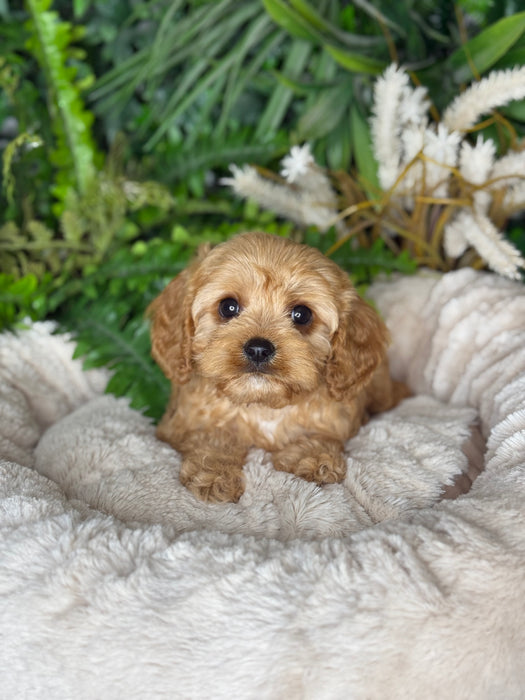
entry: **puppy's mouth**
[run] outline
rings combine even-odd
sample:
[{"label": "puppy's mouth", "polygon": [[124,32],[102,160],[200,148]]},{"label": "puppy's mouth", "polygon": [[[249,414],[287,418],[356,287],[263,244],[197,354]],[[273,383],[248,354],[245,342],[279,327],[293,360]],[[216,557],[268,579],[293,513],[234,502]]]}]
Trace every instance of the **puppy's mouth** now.
[{"label": "puppy's mouth", "polygon": [[259,366],[247,363],[244,369],[244,373],[262,377],[266,375],[267,376],[275,374],[275,370],[270,366],[265,365]]}]

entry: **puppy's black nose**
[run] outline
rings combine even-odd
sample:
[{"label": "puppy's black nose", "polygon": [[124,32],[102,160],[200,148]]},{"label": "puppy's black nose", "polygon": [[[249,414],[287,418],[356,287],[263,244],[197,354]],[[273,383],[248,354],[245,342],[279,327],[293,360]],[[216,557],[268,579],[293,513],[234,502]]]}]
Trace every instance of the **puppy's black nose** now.
[{"label": "puppy's black nose", "polygon": [[275,346],[267,339],[255,337],[246,342],[243,348],[243,351],[245,355],[254,365],[259,366],[269,361],[275,354]]}]

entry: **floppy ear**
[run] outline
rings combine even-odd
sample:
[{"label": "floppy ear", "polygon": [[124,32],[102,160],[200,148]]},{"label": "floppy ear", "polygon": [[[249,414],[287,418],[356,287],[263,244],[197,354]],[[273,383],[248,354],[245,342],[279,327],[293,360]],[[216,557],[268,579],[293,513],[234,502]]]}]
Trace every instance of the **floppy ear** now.
[{"label": "floppy ear", "polygon": [[326,382],[331,395],[337,400],[354,396],[370,381],[375,370],[386,357],[386,351],[389,341],[389,335],[388,330],[376,311],[368,304],[359,297],[355,295],[340,321],[340,324],[332,339],[332,352],[326,367]]},{"label": "floppy ear", "polygon": [[193,333],[193,322],[191,316],[191,306],[193,298],[193,294],[190,288],[192,273],[190,267],[175,277],[149,306],[146,313],[152,318],[151,332],[152,348],[152,356],[168,378],[178,384],[184,384],[189,380],[192,369],[191,349]]}]

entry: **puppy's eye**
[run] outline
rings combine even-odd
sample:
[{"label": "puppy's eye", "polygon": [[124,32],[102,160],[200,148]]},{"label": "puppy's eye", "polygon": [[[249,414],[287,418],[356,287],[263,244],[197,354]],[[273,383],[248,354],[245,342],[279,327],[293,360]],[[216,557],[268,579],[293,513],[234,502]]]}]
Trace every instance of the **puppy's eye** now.
[{"label": "puppy's eye", "polygon": [[229,319],[237,316],[240,312],[240,307],[238,302],[233,298],[227,298],[220,301],[219,306],[219,313],[221,317],[225,319]]},{"label": "puppy's eye", "polygon": [[311,321],[312,317],[312,312],[307,306],[301,305],[296,305],[292,310],[291,314],[292,320],[295,324],[300,325],[306,325]]}]

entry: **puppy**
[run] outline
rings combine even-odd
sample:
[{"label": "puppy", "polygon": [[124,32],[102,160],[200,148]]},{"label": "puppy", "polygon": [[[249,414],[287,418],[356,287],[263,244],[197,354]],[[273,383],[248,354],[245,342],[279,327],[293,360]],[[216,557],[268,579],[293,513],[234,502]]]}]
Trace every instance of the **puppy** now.
[{"label": "puppy", "polygon": [[392,408],[407,393],[404,386],[390,379],[386,357],[388,331],[376,312],[358,296],[344,271],[314,248],[260,232],[242,234],[211,249],[202,250],[192,264],[172,281],[150,306],[153,357],[172,383],[171,399],[156,434],[182,454],[180,481],[201,500],[217,502],[237,502],[244,490],[243,465],[248,451],[253,445],[271,452],[274,467],[319,484],[339,483],[345,478],[344,442],[356,433],[370,414]]}]

